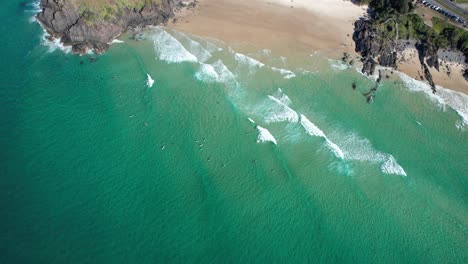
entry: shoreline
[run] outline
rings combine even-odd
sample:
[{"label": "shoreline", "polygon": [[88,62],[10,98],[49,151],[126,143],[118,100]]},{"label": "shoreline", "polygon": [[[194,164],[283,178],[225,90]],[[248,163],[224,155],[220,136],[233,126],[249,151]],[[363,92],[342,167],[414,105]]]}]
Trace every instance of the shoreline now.
[{"label": "shoreline", "polygon": [[[316,0],[316,3],[331,5],[337,5],[339,11],[333,10],[324,14],[323,9],[312,11],[315,5],[308,2],[297,0],[293,2],[281,0],[270,1],[264,0],[241,0],[233,2],[228,0],[199,0],[195,9],[185,10],[176,14],[176,23],[169,23],[168,27],[176,30],[201,36],[214,38],[225,42],[234,47],[248,44],[260,49],[266,48],[285,56],[303,56],[319,51],[337,59],[342,57],[343,53],[355,54],[352,36],[355,20],[365,13],[366,8],[357,6],[348,1],[338,0]],[[331,16],[335,18],[330,21]]]},{"label": "shoreline", "polygon": [[[199,0],[196,8],[189,10],[184,10],[176,14],[176,20],[166,26],[179,31],[220,40],[229,44],[242,52],[253,51],[247,49],[269,49],[276,54],[292,58],[298,58],[318,52],[332,59],[341,59],[345,53],[356,61],[362,57],[355,50],[355,44],[352,38],[354,31],[354,22],[366,14],[367,6],[358,6],[347,0],[316,0],[312,3],[304,0],[239,0],[234,3],[228,0]],[[440,72],[434,69],[430,69],[436,85],[463,93],[468,95],[468,85],[462,74],[462,68],[468,66],[462,60],[454,62],[451,56],[448,60],[442,53],[440,57],[441,67]],[[408,56],[410,48],[406,46],[399,57],[398,70],[420,81],[420,72],[423,72],[417,56]],[[451,76],[446,75],[448,70]]]}]

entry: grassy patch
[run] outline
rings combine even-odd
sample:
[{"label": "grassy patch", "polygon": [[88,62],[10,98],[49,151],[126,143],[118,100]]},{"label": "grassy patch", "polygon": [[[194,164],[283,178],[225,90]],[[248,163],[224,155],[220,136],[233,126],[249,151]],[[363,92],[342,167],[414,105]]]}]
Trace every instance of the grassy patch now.
[{"label": "grassy patch", "polygon": [[118,15],[123,14],[123,11],[129,9],[140,9],[147,5],[153,3],[158,5],[161,4],[161,0],[59,0],[63,2],[68,1],[79,9],[81,13],[89,24],[91,24],[97,20],[112,21],[116,19]]}]

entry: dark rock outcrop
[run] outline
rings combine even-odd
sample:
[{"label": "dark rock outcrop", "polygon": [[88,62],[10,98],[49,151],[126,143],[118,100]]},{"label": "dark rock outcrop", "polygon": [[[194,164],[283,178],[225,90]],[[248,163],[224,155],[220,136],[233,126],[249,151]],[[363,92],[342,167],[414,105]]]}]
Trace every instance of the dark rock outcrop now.
[{"label": "dark rock outcrop", "polygon": [[418,51],[418,57],[421,65],[424,71],[424,75],[426,79],[429,83],[432,89],[432,93],[436,93],[436,86],[433,80],[432,75],[430,72],[429,67],[433,67],[437,69],[439,72],[439,65],[438,56],[437,54],[438,48],[425,41],[423,42],[418,42],[415,46]]},{"label": "dark rock outcrop", "polygon": [[371,56],[367,56],[362,58],[363,65],[362,72],[368,75],[373,75],[376,67],[376,61]]},{"label": "dark rock outcrop", "polygon": [[429,67],[433,67],[434,68],[438,71],[439,71],[440,64],[439,66],[439,60],[437,52],[438,52],[438,48],[426,41],[421,41],[415,44],[415,46],[418,51],[419,59],[422,65],[425,61]]},{"label": "dark rock outcrop", "polygon": [[174,17],[174,11],[183,6],[182,0],[160,0],[158,5],[152,1],[147,1],[141,9],[131,8],[120,9],[114,17],[105,19],[94,18],[96,15],[82,10],[70,1],[48,0],[41,0],[42,12],[37,15],[37,19],[52,36],[59,39],[66,45],[71,45],[73,52],[82,54],[91,49],[97,53],[101,53],[107,50],[111,41],[119,36],[129,28],[140,26],[157,25],[157,24],[166,23],[169,19]]},{"label": "dark rock outcrop", "polygon": [[356,46],[356,52],[360,53],[363,57],[364,66],[362,71],[367,74],[372,75],[375,68],[375,58],[381,66],[397,68],[397,53],[395,49],[397,43],[395,40],[387,39],[379,35],[373,27],[371,21],[367,20],[359,20],[355,22],[355,30],[353,36]]}]

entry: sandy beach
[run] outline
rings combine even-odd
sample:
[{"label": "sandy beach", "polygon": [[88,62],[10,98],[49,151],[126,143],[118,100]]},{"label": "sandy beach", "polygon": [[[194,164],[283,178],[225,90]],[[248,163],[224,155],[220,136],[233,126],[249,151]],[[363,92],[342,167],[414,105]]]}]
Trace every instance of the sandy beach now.
[{"label": "sandy beach", "polygon": [[365,8],[357,6],[348,1],[338,0],[316,0],[312,1],[300,0],[240,0],[236,1],[224,0],[200,0],[196,8],[186,11],[179,15],[178,22],[170,25],[174,29],[202,36],[215,38],[226,42],[232,45],[248,43],[261,48],[267,48],[285,55],[304,54],[310,54],[317,50],[337,58],[342,56],[343,52],[354,53],[354,44],[352,38],[353,22],[365,13]]},{"label": "sandy beach", "polygon": [[[438,71],[433,68],[430,69],[434,82],[438,85],[457,91],[468,94],[468,84],[462,74],[463,70],[467,67],[462,53],[458,51],[447,50],[443,49],[438,52],[440,66]],[[406,47],[400,54],[398,61],[398,70],[418,80],[421,80],[424,71],[419,62],[417,50],[413,47]]]},{"label": "sandy beach", "polygon": [[[252,50],[242,50],[249,46],[258,49],[270,49],[276,54],[289,57],[304,56],[315,52],[319,52],[330,58],[337,59],[341,58],[344,52],[349,53],[351,57],[360,56],[354,50],[354,42],[352,38],[354,23],[360,17],[365,15],[367,7],[355,5],[347,0],[240,0],[236,1],[224,0],[199,0],[196,7],[179,13],[176,22],[167,25],[171,28],[205,37],[218,39],[227,43],[241,52],[247,52]],[[462,75],[464,61],[454,59],[460,54],[446,57],[444,52],[441,57],[447,62],[441,62],[441,70],[430,69],[436,84],[441,86],[468,94],[468,86]],[[399,70],[410,76],[419,79],[421,68],[414,49],[408,49],[402,56]],[[447,65],[449,66],[450,76],[447,76]]]}]

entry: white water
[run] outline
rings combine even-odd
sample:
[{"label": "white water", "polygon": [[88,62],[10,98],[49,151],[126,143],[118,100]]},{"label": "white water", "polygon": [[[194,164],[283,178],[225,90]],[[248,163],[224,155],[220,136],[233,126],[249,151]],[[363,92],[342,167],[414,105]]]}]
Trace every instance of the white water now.
[{"label": "white water", "polygon": [[115,40],[112,40],[111,44],[119,44],[126,43],[124,41],[117,39],[113,39]]},{"label": "white water", "polygon": [[283,103],[278,99],[274,97],[269,95],[268,98],[263,101],[258,108],[257,112],[262,113],[265,123],[285,122],[286,121],[292,123],[297,123],[299,118],[296,112],[288,106]]},{"label": "white water", "polygon": [[148,38],[152,40],[154,45],[155,51],[159,59],[170,63],[193,62],[197,62],[198,58],[187,50],[178,40],[162,29],[157,28],[148,33]]},{"label": "white water", "polygon": [[250,74],[253,74],[258,70],[264,67],[266,65],[259,61],[240,53],[234,53],[234,57],[235,59],[238,63],[238,70],[239,70],[243,67],[247,67],[248,70]]},{"label": "white water", "polygon": [[395,158],[390,154],[384,153],[374,149],[371,143],[368,139],[364,138],[352,133],[345,136],[337,136],[341,139],[340,141],[340,145],[343,152],[347,160],[360,161],[366,162],[381,163],[381,171],[386,174],[394,174],[402,176],[408,176],[402,166],[398,164]]},{"label": "white water", "polygon": [[296,77],[295,73],[289,70],[283,69],[282,68],[270,67],[273,71],[278,72],[283,75],[285,79],[289,79],[295,77]]},{"label": "white water", "polygon": [[219,82],[225,83],[226,84],[231,87],[237,87],[238,83],[234,75],[224,64],[221,60],[218,60],[212,64],[214,71],[217,73]]},{"label": "white water", "polygon": [[341,61],[336,60],[332,60],[330,59],[328,60],[332,68],[336,70],[342,71],[347,69],[351,66]]},{"label": "white water", "polygon": [[309,135],[323,138],[326,142],[327,147],[333,152],[336,157],[343,159],[345,157],[342,150],[335,143],[328,139],[324,132],[313,123],[305,116],[301,114],[300,119],[300,123]]},{"label": "white water", "polygon": [[416,80],[400,72],[399,71],[399,76],[409,90],[415,92],[423,92],[427,96],[434,102],[441,106],[444,111],[446,106],[448,106],[458,113],[458,115],[462,118],[461,127],[468,125],[468,95],[463,94],[463,93],[451,90],[438,86],[436,87],[437,91],[434,95],[430,86],[430,85],[424,82]]},{"label": "white water", "polygon": [[48,53],[53,52],[57,50],[60,50],[64,52],[65,53],[69,53],[72,51],[72,47],[71,46],[67,46],[60,42],[60,40],[56,38],[49,40],[50,36],[50,34],[45,30],[43,30],[43,34],[41,38],[41,44],[47,47],[48,47]]},{"label": "white water", "polygon": [[273,136],[270,132],[270,131],[260,126],[257,126],[257,131],[258,129],[259,133],[257,140],[257,143],[267,142],[271,142],[275,144],[276,146],[277,142],[276,140]]},{"label": "white water", "polygon": [[219,82],[219,78],[220,79],[218,74],[212,65],[202,63],[200,66],[199,70],[196,72],[195,77],[199,80],[205,82]]},{"label": "white water", "polygon": [[274,95],[273,93],[273,97],[274,97],[279,100],[282,104],[289,106],[293,103],[292,102],[289,97],[285,94],[284,93],[281,88],[278,88],[277,92]]},{"label": "white water", "polygon": [[154,82],[155,82],[149,74],[147,74],[147,81],[146,83],[149,88],[151,88],[153,86]]},{"label": "white water", "polygon": [[200,44],[183,33],[179,32],[173,32],[173,33],[175,37],[174,38],[192,54],[196,57],[198,61],[202,62],[206,62],[208,60],[212,57],[211,53]]},{"label": "white water", "polygon": [[30,23],[37,22],[37,14],[42,11],[42,10],[40,6],[40,1],[38,1],[36,2],[27,4],[28,9],[25,10],[26,13],[30,13],[34,14],[29,18],[29,21]]},{"label": "white water", "polygon": [[408,176],[407,175],[403,168],[400,166],[392,155],[389,155],[385,161],[381,166],[381,171],[386,174],[392,174],[404,176]]}]

